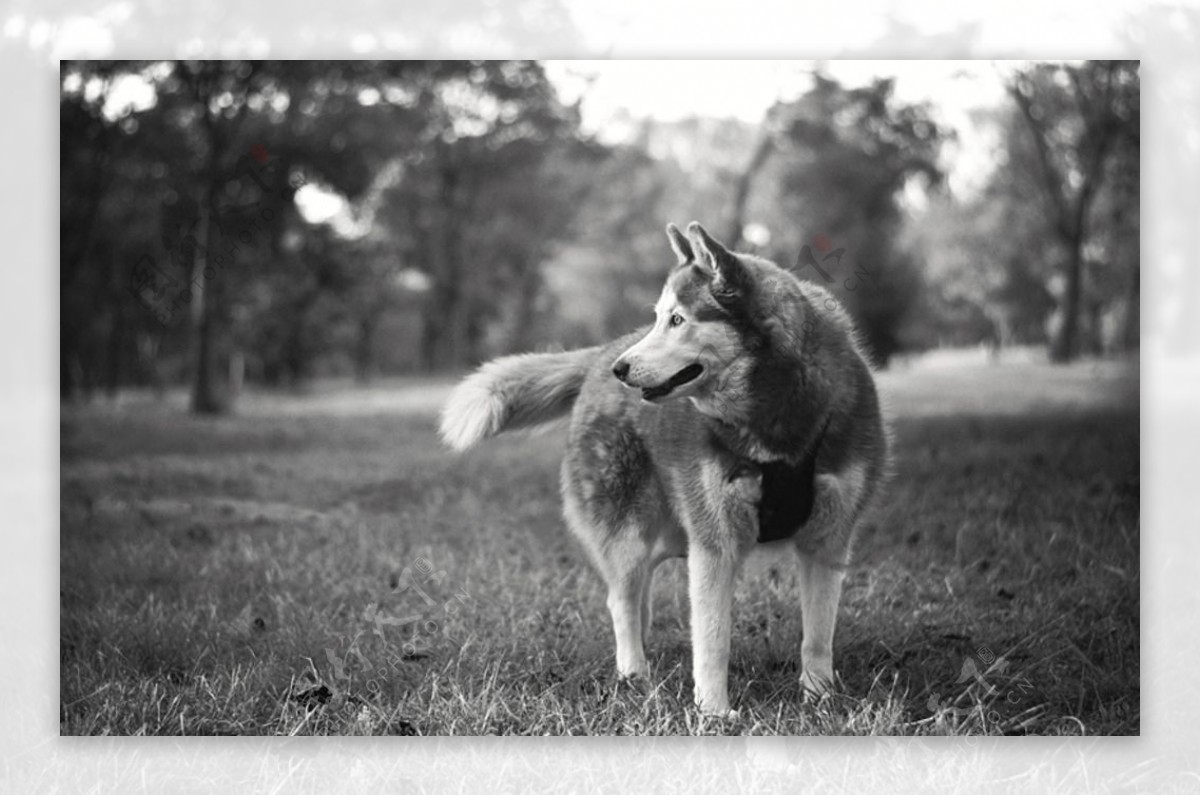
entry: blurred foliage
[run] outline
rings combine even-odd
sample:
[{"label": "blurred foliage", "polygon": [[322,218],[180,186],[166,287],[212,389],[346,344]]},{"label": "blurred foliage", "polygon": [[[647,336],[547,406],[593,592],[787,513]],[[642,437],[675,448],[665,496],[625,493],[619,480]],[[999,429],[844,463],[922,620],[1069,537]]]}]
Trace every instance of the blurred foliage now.
[{"label": "blurred foliage", "polygon": [[[795,265],[803,277],[827,284],[856,317],[871,352],[881,365],[902,348],[901,327],[922,290],[922,273],[917,258],[900,244],[905,217],[898,198],[911,180],[922,181],[927,188],[939,186],[944,178],[938,162],[941,146],[952,134],[935,123],[928,107],[898,103],[894,98],[892,80],[880,80],[853,90],[817,73],[811,90],[795,102],[776,104],[764,125],[772,153],[751,165],[759,170],[747,203],[747,215],[772,230],[766,252],[774,260]],[[805,246],[816,247],[820,270],[806,270],[799,257]],[[734,227],[741,227],[744,219],[736,218]]]},{"label": "blurred foliage", "polygon": [[1008,163],[1039,189],[1023,192],[1043,214],[1059,254],[1060,303],[1051,350],[1054,359],[1067,362],[1078,355],[1087,339],[1095,349],[1102,339],[1102,315],[1115,294],[1122,294],[1125,306],[1121,339],[1128,346],[1136,338],[1138,290],[1138,183],[1140,148],[1140,86],[1137,61],[1093,61],[1076,64],[1039,64],[1017,73],[1008,85],[1018,119],[1006,126]]},{"label": "blurred foliage", "polygon": [[[189,372],[194,384],[193,407],[202,412],[224,409],[242,366],[267,382],[301,383],[320,358],[346,345],[360,375],[369,376],[380,318],[389,308],[416,308],[417,362],[432,370],[470,362],[489,327],[505,313],[524,337],[547,248],[566,233],[576,196],[587,187],[571,164],[588,163],[604,154],[578,136],[578,113],[559,102],[539,65],[532,62],[408,62],[381,63],[140,62],[63,64],[62,381],[64,393],[145,380],[148,369],[156,382]],[[299,181],[346,198],[357,226],[343,235],[302,219],[292,198]],[[110,107],[120,82],[151,84],[154,104],[136,109]],[[148,300],[168,284],[168,301],[190,280],[196,289],[183,307]],[[145,257],[158,275],[145,289],[129,282]],[[160,371],[170,357],[177,361],[172,374]]]},{"label": "blurred foliage", "polygon": [[[955,139],[930,106],[899,103],[888,79],[852,89],[818,73],[797,100],[777,103],[759,126],[730,119],[645,120],[624,144],[603,144],[581,131],[579,107],[562,103],[539,63],[528,61],[371,62],[63,62],[61,74],[61,382],[64,397],[139,385],[191,384],[193,409],[215,413],[229,407],[243,379],[299,388],[316,376],[454,370],[505,352],[593,344],[645,323],[672,260],[662,226],[699,219],[739,248],[762,254],[830,287],[854,314],[880,364],[898,352],[942,345],[1061,343],[1075,294],[1072,354],[1137,346],[1138,224],[1137,75],[1135,65],[1105,62],[1036,65],[1012,77],[1009,102],[983,120],[1000,134],[996,167],[978,192],[956,197],[945,187],[945,145]],[[307,221],[294,199],[297,189],[342,200],[345,211],[324,222]]]}]

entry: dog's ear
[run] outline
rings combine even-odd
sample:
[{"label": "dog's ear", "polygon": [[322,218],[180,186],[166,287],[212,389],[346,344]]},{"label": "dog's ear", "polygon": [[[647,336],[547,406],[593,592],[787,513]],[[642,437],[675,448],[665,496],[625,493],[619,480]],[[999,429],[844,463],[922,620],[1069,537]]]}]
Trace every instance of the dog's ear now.
[{"label": "dog's ear", "polygon": [[688,240],[674,223],[668,223],[666,231],[671,247],[677,256],[680,265],[695,261],[695,256]]},{"label": "dog's ear", "polygon": [[740,292],[746,281],[745,267],[739,258],[728,250],[708,233],[698,222],[693,221],[688,227],[688,233],[698,260],[713,272],[713,292],[732,293]]}]

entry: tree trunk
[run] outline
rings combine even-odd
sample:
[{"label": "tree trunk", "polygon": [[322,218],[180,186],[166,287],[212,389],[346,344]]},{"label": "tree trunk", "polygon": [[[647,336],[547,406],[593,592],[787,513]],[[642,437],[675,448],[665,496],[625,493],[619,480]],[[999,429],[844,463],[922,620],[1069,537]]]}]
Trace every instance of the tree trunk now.
[{"label": "tree trunk", "polygon": [[441,334],[441,322],[438,316],[436,308],[431,301],[431,306],[426,307],[422,320],[420,348],[420,361],[423,372],[434,373],[436,369],[436,355],[437,344]]},{"label": "tree trunk", "polygon": [[449,368],[457,368],[467,363],[468,359],[469,329],[470,316],[466,298],[460,288],[456,293],[451,309],[449,331],[444,361],[444,365]]},{"label": "tree trunk", "polygon": [[[526,267],[520,279],[520,292],[516,299],[518,303],[510,346],[512,350],[523,351],[531,349],[534,344],[533,334],[537,313],[537,301],[542,283],[540,271],[536,265]],[[471,342],[472,356],[476,351],[483,331],[476,325],[472,329]]]},{"label": "tree trunk", "polygon": [[115,253],[106,246],[101,256],[103,263],[103,278],[105,286],[105,296],[110,311],[104,360],[103,385],[105,396],[110,399],[115,399],[120,389],[124,370],[125,318],[121,287],[121,276],[118,272]]},{"label": "tree trunk", "polygon": [[359,318],[355,346],[354,360],[356,381],[360,384],[365,385],[370,383],[374,370],[374,346],[375,334],[379,319],[378,314],[372,309],[364,316]]},{"label": "tree trunk", "polygon": [[434,372],[455,368],[465,363],[466,359],[465,351],[468,334],[468,315],[465,302],[458,289],[444,288],[435,292],[433,299],[426,312],[422,345],[424,363],[427,371]]},{"label": "tree trunk", "polygon": [[432,260],[439,283],[434,285],[424,311],[421,348],[423,364],[426,371],[432,373],[454,365],[456,326],[460,299],[457,295],[457,286],[446,262],[446,256],[441,246],[435,243]]},{"label": "tree trunk", "polygon": [[430,372],[460,366],[466,359],[465,351],[468,337],[469,313],[467,287],[464,283],[461,265],[461,243],[457,225],[458,207],[457,196],[460,176],[454,164],[448,162],[442,169],[438,211],[434,228],[429,241],[429,259],[434,281],[430,302],[427,306],[423,331],[422,352],[426,370]]},{"label": "tree trunk", "polygon": [[[220,275],[206,281],[204,277],[204,269],[216,251],[217,236],[213,232],[209,198],[215,189],[212,180],[206,179],[201,205],[203,215],[198,224],[200,234],[198,250],[194,253],[190,288],[193,296],[192,313],[194,337],[194,366],[191,411],[197,414],[222,414],[230,408],[223,394],[218,345],[220,297]],[[224,264],[227,270],[232,262]]]},{"label": "tree trunk", "polygon": [[245,374],[245,358],[243,353],[239,350],[232,353],[229,359],[229,366],[228,381],[231,400],[241,393]]},{"label": "tree trunk", "polygon": [[988,340],[989,362],[998,364],[1005,348],[1009,347],[1011,335],[1008,319],[1003,309],[991,306],[987,302],[983,302],[980,306],[981,311],[991,324],[991,328]]},{"label": "tree trunk", "polygon": [[1085,309],[1087,323],[1081,328],[1078,348],[1081,354],[1085,352],[1094,356],[1100,356],[1106,353],[1106,346],[1104,338],[1103,321],[1103,303],[1098,300],[1088,301]]},{"label": "tree trunk", "polygon": [[122,303],[118,300],[113,302],[113,311],[107,348],[105,379],[105,393],[107,398],[115,399],[119,392],[122,380],[125,338],[125,320]]},{"label": "tree trunk", "polygon": [[733,249],[739,248],[745,224],[745,211],[754,178],[765,164],[773,149],[773,140],[768,130],[761,137],[746,169],[740,176],[736,185],[731,219],[726,234],[725,245]]},{"label": "tree trunk", "polygon": [[148,382],[154,392],[156,399],[161,401],[165,396],[166,385],[158,362],[158,353],[161,340],[157,335],[144,332],[138,334],[136,338],[136,346],[140,377]]},{"label": "tree trunk", "polygon": [[191,412],[198,414],[220,414],[227,409],[220,397],[216,347],[214,339],[216,326],[213,314],[215,302],[208,289],[210,285],[194,289],[201,304],[199,322],[196,328],[196,351],[194,363],[195,368],[191,404]]},{"label": "tree trunk", "polygon": [[78,402],[87,403],[91,401],[92,394],[90,377],[84,367],[78,351],[73,351],[70,356],[69,367],[72,377],[72,382],[78,386],[73,395]]},{"label": "tree trunk", "polygon": [[1051,361],[1062,363],[1070,362],[1076,355],[1078,346],[1077,342],[1081,295],[1082,293],[1083,263],[1082,238],[1078,235],[1069,241],[1069,257],[1066,276],[1067,281],[1063,303],[1063,312],[1062,321],[1051,350]]},{"label": "tree trunk", "polygon": [[1140,267],[1130,269],[1130,277],[1120,339],[1122,349],[1127,351],[1136,349],[1140,343]]}]

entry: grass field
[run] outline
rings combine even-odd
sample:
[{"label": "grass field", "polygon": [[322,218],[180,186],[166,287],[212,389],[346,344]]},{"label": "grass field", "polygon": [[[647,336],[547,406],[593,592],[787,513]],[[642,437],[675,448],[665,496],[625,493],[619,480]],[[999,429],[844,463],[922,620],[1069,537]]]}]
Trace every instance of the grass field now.
[{"label": "grass field", "polygon": [[305,398],[248,394],[235,418],[201,419],[183,413],[181,396],[61,409],[61,733],[91,734],[1136,734],[1139,730],[1139,428],[1137,363],[1082,364],[1066,368],[1028,364],[920,366],[880,376],[896,430],[897,472],[879,520],[865,531],[842,600],[834,654],[843,694],[809,705],[798,690],[800,630],[795,578],[787,567],[748,566],[737,593],[730,687],[739,720],[704,719],[692,708],[684,564],[670,561],[659,570],[648,686],[617,681],[603,588],[561,522],[557,476],[564,431],[500,438],[461,458],[438,446],[432,420],[450,382],[393,382],[367,390],[327,384]]}]

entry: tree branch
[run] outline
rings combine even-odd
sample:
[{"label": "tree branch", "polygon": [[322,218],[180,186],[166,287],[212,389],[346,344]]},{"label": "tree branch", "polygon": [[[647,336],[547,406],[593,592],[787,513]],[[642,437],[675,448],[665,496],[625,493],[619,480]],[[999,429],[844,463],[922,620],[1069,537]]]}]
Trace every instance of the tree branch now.
[{"label": "tree branch", "polygon": [[1049,196],[1057,216],[1056,223],[1061,233],[1068,237],[1074,234],[1074,230],[1070,229],[1071,210],[1067,199],[1063,194],[1064,177],[1059,172],[1053,161],[1043,129],[1033,114],[1033,107],[1030,99],[1014,81],[1006,88],[1013,97],[1027,124],[1035,143],[1042,172],[1043,186]]},{"label": "tree branch", "polygon": [[774,135],[768,124],[759,141],[748,165],[737,181],[734,198],[733,213],[726,238],[729,246],[737,247],[741,239],[744,225],[744,215],[750,189],[754,178],[764,165],[774,149]]}]

